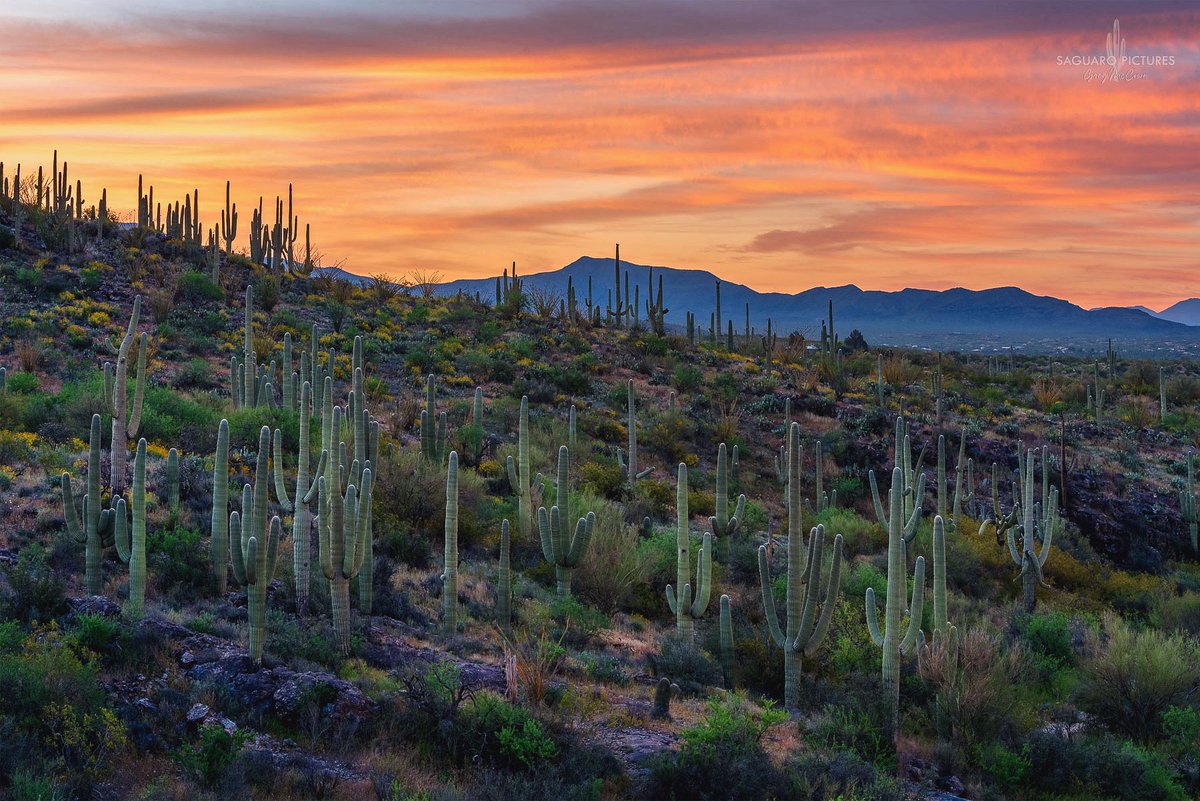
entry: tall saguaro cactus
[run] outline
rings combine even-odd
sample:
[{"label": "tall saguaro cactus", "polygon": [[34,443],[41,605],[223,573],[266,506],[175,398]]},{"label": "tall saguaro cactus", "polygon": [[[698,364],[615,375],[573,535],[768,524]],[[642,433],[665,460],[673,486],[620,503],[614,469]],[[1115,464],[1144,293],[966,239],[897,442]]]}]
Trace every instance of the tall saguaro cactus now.
[{"label": "tall saguaro cactus", "polygon": [[882,675],[884,690],[891,706],[890,727],[894,743],[898,734],[900,659],[902,655],[912,653],[924,638],[920,630],[924,599],[924,557],[916,558],[909,622],[905,634],[901,634],[904,599],[907,582],[903,516],[904,504],[903,471],[901,467],[894,467],[889,497],[888,529],[889,533],[887,591],[884,626],[881,632],[873,589],[868,587],[866,591],[866,613],[869,632],[874,643],[882,649]]},{"label": "tall saguaro cactus", "polygon": [[322,447],[315,472],[310,480],[311,433],[312,387],[306,380],[300,390],[300,419],[298,452],[293,494],[289,495],[283,468],[282,437],[280,429],[275,429],[273,437],[273,473],[277,499],[284,512],[292,514],[293,566],[295,583],[297,612],[302,616],[307,610],[311,577],[311,517],[308,506],[316,496],[318,489],[318,479],[324,471],[329,452]]},{"label": "tall saguaro cactus", "polygon": [[[759,573],[765,613],[772,638],[783,651],[785,680],[784,703],[789,708],[798,708],[803,656],[813,655],[826,638],[840,589],[840,573],[843,539],[840,534],[834,539],[832,563],[828,581],[822,593],[820,579],[825,531],[823,524],[811,529],[806,555],[802,549],[803,527],[800,496],[800,435],[798,423],[793,423],[789,433],[789,489],[787,503],[789,513],[787,553],[788,565],[786,604],[787,616],[786,631],[780,628],[774,601],[766,545],[760,546],[758,553]],[[818,603],[821,607],[819,619],[817,615]]]},{"label": "tall saguaro cactus", "polygon": [[241,512],[231,511],[229,529],[234,579],[246,589],[249,630],[249,655],[255,663],[261,662],[265,640],[266,590],[273,578],[276,566],[278,545],[282,535],[282,525],[278,516],[273,516],[268,524],[267,518],[270,444],[272,435],[269,427],[263,426],[260,431],[258,452],[253,489],[249,483],[243,486]]},{"label": "tall saguaro cactus", "polygon": [[1200,515],[1198,515],[1194,482],[1194,453],[1189,452],[1187,462],[1187,483],[1180,493],[1182,515],[1189,528],[1190,539],[1193,552],[1200,551]]},{"label": "tall saguaro cactus", "polygon": [[573,533],[569,538],[571,522],[569,503],[569,449],[565,445],[560,447],[558,457],[556,491],[556,504],[548,510],[543,506],[538,509],[538,525],[543,554],[546,561],[555,566],[558,598],[564,598],[571,594],[571,583],[574,569],[578,566],[589,546],[596,519],[593,512],[575,522]]},{"label": "tall saguaro cactus", "polygon": [[125,473],[129,437],[136,436],[139,430],[145,387],[146,356],[148,348],[147,336],[142,334],[139,342],[137,371],[132,409],[128,409],[127,387],[128,361],[129,352],[137,336],[137,328],[140,311],[140,295],[135,298],[127,331],[119,348],[116,367],[106,364],[104,370],[106,399],[111,417],[111,468],[110,487],[114,495],[120,495],[125,489]]},{"label": "tall saguaro cactus", "polygon": [[[528,396],[522,396],[519,415],[518,436],[518,457],[515,463],[511,455],[507,459],[507,472],[510,484],[518,499],[518,530],[525,541],[531,537],[531,530],[533,499],[530,475],[529,438],[528,432],[529,422]],[[541,484],[541,473],[534,480],[535,484]]]},{"label": "tall saguaro cactus", "polygon": [[444,568],[442,576],[443,588],[443,629],[446,634],[452,634],[457,631],[458,621],[458,508],[459,501],[458,486],[458,455],[456,451],[451,451],[448,458],[444,531]]},{"label": "tall saguaro cactus", "polygon": [[[365,553],[372,497],[372,470],[357,464],[345,465],[344,460],[346,445],[341,441],[326,462],[326,473],[318,479],[318,512],[319,556],[323,573],[329,581],[334,630],[342,653],[350,653],[350,618],[349,581],[359,575]],[[341,407],[334,406],[331,419],[331,432],[338,432],[341,422]],[[350,480],[361,468],[361,490]]]},{"label": "tall saguaro cactus", "polygon": [[126,526],[124,499],[117,499],[115,513],[115,544],[119,558],[129,566],[129,594],[124,609],[126,616],[135,621],[143,618],[144,608],[146,571],[146,532],[145,499],[146,439],[141,438],[136,451],[131,499],[132,526]]},{"label": "tall saguaro cactus", "polygon": [[710,600],[712,585],[712,532],[704,532],[702,545],[697,557],[696,577],[693,584],[690,569],[690,542],[688,492],[688,478],[686,464],[680,463],[677,470],[677,568],[676,585],[666,585],[666,595],[669,608],[676,616],[677,634],[690,640],[694,635],[694,622],[703,618]]},{"label": "tall saguaro cactus", "polygon": [[61,489],[66,523],[69,534],[78,542],[85,545],[85,585],[88,595],[100,595],[103,590],[102,562],[103,549],[114,543],[115,509],[102,509],[101,492],[101,420],[100,415],[94,414],[91,423],[89,439],[88,476],[87,489],[82,501],[82,510],[78,508],[72,491],[70,473],[64,472],[61,478]]},{"label": "tall saguaro cactus", "polygon": [[[1015,535],[1017,526],[1008,527],[1007,539],[1010,555],[1017,566],[1021,568],[1019,576],[1023,585],[1023,598],[1026,611],[1032,613],[1036,607],[1036,586],[1048,587],[1043,578],[1043,567],[1051,549],[1054,532],[1058,517],[1058,487],[1049,486],[1046,464],[1046,453],[1042,454],[1042,482],[1043,502],[1034,505],[1034,450],[1029,450],[1025,459],[1019,470],[1023,475],[1019,485],[1022,495],[1020,507],[1022,542],[1018,549]],[[1035,538],[1043,543],[1039,551],[1036,547]]]},{"label": "tall saguaro cactus", "polygon": [[631,486],[636,481],[646,477],[653,471],[653,466],[639,472],[637,468],[636,401],[632,379],[627,381],[627,405],[628,453],[624,455],[619,447],[617,451],[617,460],[622,473]]},{"label": "tall saguaro cactus", "polygon": [[935,639],[946,635],[953,627],[949,622],[946,588],[946,574],[945,531],[944,520],[940,514],[934,517],[932,534],[933,556],[933,634]]},{"label": "tall saguaro cactus", "polygon": [[733,638],[733,631],[731,615],[730,599],[728,595],[722,594],[719,600],[719,631],[720,657],[725,686],[728,689],[733,689],[735,685],[735,660]]},{"label": "tall saguaro cactus", "polygon": [[511,545],[509,520],[503,519],[501,526],[501,535],[498,574],[496,616],[498,624],[502,630],[507,631],[511,625],[511,611],[512,591],[510,553]]},{"label": "tall saguaro cactus", "polygon": [[219,425],[217,444],[214,461],[210,552],[211,556],[215,591],[218,597],[224,595],[227,589],[229,530],[228,490],[229,478],[229,424],[227,419],[222,419]]},{"label": "tall saguaro cactus", "polygon": [[738,496],[733,516],[729,516],[729,464],[726,443],[719,444],[716,468],[716,485],[715,516],[710,517],[710,523],[713,533],[717,538],[721,548],[722,560],[727,562],[732,539],[738,530],[740,521],[745,517],[746,496],[742,493]]},{"label": "tall saguaro cactus", "polygon": [[443,411],[439,418],[436,411],[436,386],[434,376],[431,374],[427,376],[426,387],[426,408],[421,411],[420,420],[421,442],[422,454],[427,461],[437,464],[441,463],[446,454],[447,426],[447,415]]}]

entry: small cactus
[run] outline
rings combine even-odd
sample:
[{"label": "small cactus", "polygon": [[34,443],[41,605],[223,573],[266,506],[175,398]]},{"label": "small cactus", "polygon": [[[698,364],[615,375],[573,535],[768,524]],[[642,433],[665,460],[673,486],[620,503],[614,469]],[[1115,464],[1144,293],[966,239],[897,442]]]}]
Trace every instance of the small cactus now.
[{"label": "small cactus", "polygon": [[670,705],[672,698],[677,697],[682,693],[678,684],[672,683],[667,677],[661,677],[656,685],[652,715],[656,719],[671,720]]}]

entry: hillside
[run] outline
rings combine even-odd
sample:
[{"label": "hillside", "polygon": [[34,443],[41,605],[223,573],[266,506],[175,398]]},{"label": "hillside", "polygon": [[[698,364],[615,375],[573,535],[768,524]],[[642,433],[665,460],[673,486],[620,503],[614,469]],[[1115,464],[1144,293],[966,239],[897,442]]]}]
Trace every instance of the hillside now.
[{"label": "hillside", "polygon": [[[843,330],[859,329],[871,342],[931,349],[992,352],[1071,353],[1082,355],[1104,352],[1109,338],[1126,351],[1157,357],[1200,354],[1200,329],[1128,308],[1084,309],[1057,298],[1037,296],[1013,286],[975,291],[959,288],[942,291],[908,289],[892,292],[863,290],[856,286],[816,287],[793,294],[759,292],[735,282],[721,280],[722,320],[731,320],[736,333],[743,333],[747,325],[762,333],[770,319],[776,332],[797,331],[816,339],[831,300],[837,312],[835,323]],[[716,276],[706,271],[623,263],[644,305],[653,275],[655,293],[660,276],[666,296],[671,299],[665,321],[682,328],[690,311],[707,331],[716,303]],[[582,305],[591,280],[594,303],[606,308],[614,281],[614,259],[583,256],[560,270],[523,276],[528,288],[565,297],[571,280]],[[491,299],[495,294],[495,279],[465,279],[445,283],[438,288],[442,296],[462,292]],[[803,285],[803,275],[797,275],[795,283]]]},{"label": "hillside", "polygon": [[[1200,731],[1200,582],[1190,454],[1200,433],[1200,370],[1192,360],[1140,361],[1118,346],[1103,359],[883,348],[862,322],[902,301],[911,309],[887,324],[943,313],[1009,318],[1015,303],[1051,310],[1027,326],[1076,313],[1018,290],[873,293],[846,286],[778,300],[803,306],[815,338],[743,336],[739,311],[750,290],[723,283],[735,335],[685,334],[683,310],[707,319],[706,272],[686,286],[664,281],[665,320],[585,318],[586,276],[608,287],[613,262],[581,260],[568,267],[580,309],[568,311],[527,276],[492,303],[495,282],[440,287],[280,272],[152,226],[126,229],[0,198],[0,792],[13,799],[769,799],[1185,799],[1200,791],[1194,746]],[[822,320],[840,347],[821,348]],[[1106,310],[1105,326],[1136,313]]]}]

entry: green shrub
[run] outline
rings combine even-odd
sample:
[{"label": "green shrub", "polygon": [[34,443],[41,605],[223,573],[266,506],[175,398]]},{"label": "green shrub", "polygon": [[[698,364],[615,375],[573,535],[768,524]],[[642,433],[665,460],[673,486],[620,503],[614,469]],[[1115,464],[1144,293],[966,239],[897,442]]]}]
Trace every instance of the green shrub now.
[{"label": "green shrub", "polygon": [[5,570],[10,593],[0,601],[0,611],[3,617],[13,618],[27,624],[36,620],[49,621],[65,613],[68,609],[64,584],[50,567],[44,546],[34,542],[20,552],[16,564]]},{"label": "green shrub", "polygon": [[232,766],[238,759],[244,746],[253,736],[249,730],[241,729],[229,734],[221,725],[209,724],[201,729],[197,743],[184,743],[173,756],[175,760],[189,777],[204,788],[213,789],[228,773]]},{"label": "green shrub", "polygon": [[178,287],[178,292],[185,302],[196,303],[203,301],[217,301],[222,299],[224,294],[220,287],[213,281],[207,273],[195,271],[188,271],[179,276]]},{"label": "green shrub", "polygon": [[37,390],[38,382],[36,375],[30,372],[22,371],[17,371],[8,376],[7,381],[7,390],[17,394],[28,395],[33,393]]},{"label": "green shrub", "polygon": [[702,385],[704,378],[703,372],[698,368],[688,365],[681,365],[674,371],[673,381],[673,385],[676,390],[681,393],[690,392]]},{"label": "green shrub", "polygon": [[1094,714],[1100,723],[1141,743],[1155,742],[1163,737],[1162,716],[1171,706],[1184,706],[1196,693],[1200,683],[1195,667],[1200,658],[1200,645],[1184,637],[1151,630],[1136,631],[1118,617],[1111,615],[1104,622],[1109,638],[1103,650],[1086,663],[1080,695],[1080,706]]},{"label": "green shrub", "polygon": [[1110,738],[1080,738],[1064,739],[1052,733],[1040,732],[1031,736],[1029,744],[1031,766],[1026,778],[1026,787],[1054,796],[1069,792],[1079,797],[1120,799],[1124,801],[1183,801],[1188,797],[1182,787],[1171,778],[1170,769],[1160,757],[1127,741]]},{"label": "green shrub", "polygon": [[485,692],[476,696],[466,716],[465,724],[484,742],[483,752],[479,755],[493,766],[513,770],[537,771],[544,763],[557,757],[557,748],[554,742],[546,733],[540,722],[525,708],[511,705],[501,697],[491,692]]},{"label": "green shrub", "polygon": [[147,553],[151,578],[161,588],[160,592],[169,589],[185,598],[192,598],[204,591],[211,581],[211,565],[207,547],[201,542],[204,538],[199,530],[186,528],[169,528],[151,527],[147,533]]},{"label": "green shrub", "polygon": [[1021,786],[1031,768],[1030,744],[1025,742],[1019,750],[1011,749],[998,741],[981,745],[976,749],[974,760],[981,770],[992,782],[1007,787]]},{"label": "green shrub", "polygon": [[884,772],[894,770],[895,756],[884,720],[882,704],[873,704],[864,708],[830,705],[805,734],[809,743],[822,748],[837,751],[849,751]]},{"label": "green shrub", "polygon": [[682,741],[677,757],[662,756],[653,764],[646,790],[648,798],[737,799],[761,799],[790,796],[781,774],[772,764],[762,747],[761,741],[768,728],[787,719],[786,712],[774,709],[769,703],[760,709],[734,693],[709,701],[707,717],[701,722],[681,731]]},{"label": "green shrub", "polygon": [[720,667],[711,654],[695,645],[688,639],[673,632],[660,639],[659,652],[655,660],[655,675],[668,677],[686,692],[696,694],[700,693],[708,686],[720,686],[723,682],[723,674]]},{"label": "green shrub", "polygon": [[103,654],[117,637],[120,630],[118,621],[99,614],[83,614],[76,616],[74,638],[79,645],[97,654]]}]

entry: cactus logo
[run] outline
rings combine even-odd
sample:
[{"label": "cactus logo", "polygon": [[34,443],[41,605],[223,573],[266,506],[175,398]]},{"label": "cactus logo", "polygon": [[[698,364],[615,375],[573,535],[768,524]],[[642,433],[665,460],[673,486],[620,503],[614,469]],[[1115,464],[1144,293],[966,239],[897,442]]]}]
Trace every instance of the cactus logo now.
[{"label": "cactus logo", "polygon": [[1088,83],[1124,83],[1150,77],[1149,67],[1175,66],[1175,56],[1170,54],[1128,54],[1119,19],[1114,19],[1111,31],[1106,33],[1105,54],[1084,55],[1078,54],[1056,56],[1057,66],[1085,67],[1084,78]]}]

